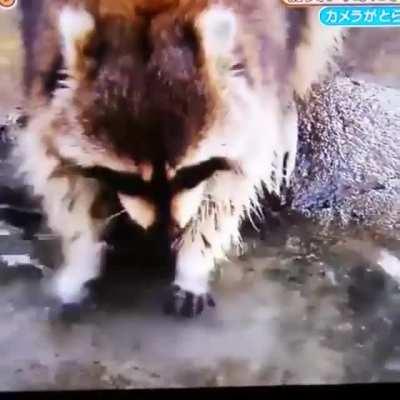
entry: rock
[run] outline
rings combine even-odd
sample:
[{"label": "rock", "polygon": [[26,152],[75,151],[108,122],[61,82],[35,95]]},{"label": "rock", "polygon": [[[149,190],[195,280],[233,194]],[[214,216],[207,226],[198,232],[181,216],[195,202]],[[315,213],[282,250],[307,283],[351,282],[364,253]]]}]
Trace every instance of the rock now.
[{"label": "rock", "polygon": [[316,87],[306,103],[299,102],[300,124],[300,132],[298,156],[295,174],[287,199],[290,211],[322,223],[333,223],[339,227],[348,228],[352,226],[367,228],[378,233],[400,237],[400,206],[400,135],[400,91],[371,83],[354,81],[348,78],[338,77],[336,79]]}]

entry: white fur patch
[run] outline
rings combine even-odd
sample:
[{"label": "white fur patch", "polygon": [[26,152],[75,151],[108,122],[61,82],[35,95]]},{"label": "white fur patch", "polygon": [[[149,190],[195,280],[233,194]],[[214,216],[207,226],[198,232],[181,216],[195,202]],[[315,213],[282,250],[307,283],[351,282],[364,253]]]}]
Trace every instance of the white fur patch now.
[{"label": "white fur patch", "polygon": [[231,250],[231,246],[240,246],[240,223],[246,210],[253,208],[256,203],[257,190],[254,181],[245,177],[224,173],[214,179],[207,189],[213,200],[213,205],[203,202],[200,215],[191,229],[185,232],[177,260],[175,282],[179,287],[196,295],[202,295],[208,292],[210,273],[215,266],[216,262],[227,259],[226,252]]},{"label": "white fur patch", "polygon": [[203,37],[203,42],[207,53],[216,56],[224,55],[230,52],[234,46],[234,42],[237,31],[236,17],[230,10],[220,7],[214,7],[206,11],[199,17],[198,24],[199,29]]},{"label": "white fur patch", "polygon": [[177,261],[176,272],[174,284],[178,285],[180,288],[196,295],[203,295],[208,292],[209,286],[210,273],[214,267],[214,261],[213,254],[210,252],[203,254],[201,250],[202,243],[198,239],[196,242],[188,244],[179,252]]},{"label": "white fur patch", "polygon": [[61,11],[59,18],[59,30],[63,40],[64,50],[64,57],[68,68],[73,69],[77,63],[78,53],[76,45],[78,41],[82,39],[89,34],[95,29],[95,22],[93,17],[87,11],[82,8],[79,9],[68,6]]},{"label": "white fur patch", "polygon": [[382,248],[379,252],[379,257],[377,262],[378,266],[379,264],[383,270],[394,279],[398,283],[400,283],[400,259],[395,256],[388,251]]},{"label": "white fur patch", "polygon": [[200,206],[203,196],[204,188],[205,184],[201,184],[194,189],[182,192],[176,195],[172,201],[172,214],[175,220],[181,228],[185,227],[196,213]]},{"label": "white fur patch", "polygon": [[119,198],[123,207],[127,212],[130,218],[138,224],[145,229],[148,229],[152,225],[153,225],[156,219],[156,212],[154,206],[148,202],[138,197],[127,196],[125,195],[119,194]]},{"label": "white fur patch", "polygon": [[84,235],[75,242],[70,244],[66,256],[66,264],[56,273],[50,289],[57,298],[61,300],[64,304],[81,302],[86,296],[85,284],[93,279],[97,278],[100,274],[101,262],[101,258],[104,244],[94,241],[90,235]]},{"label": "white fur patch", "polygon": [[[277,176],[277,182],[280,184],[286,178],[286,184],[289,185],[291,180],[292,174],[295,168],[297,151],[298,137],[298,116],[296,106],[293,102],[287,109],[282,111],[282,132],[279,138],[281,146],[281,150],[278,154],[278,168],[276,172]],[[285,176],[283,169],[285,153],[287,155]]]}]

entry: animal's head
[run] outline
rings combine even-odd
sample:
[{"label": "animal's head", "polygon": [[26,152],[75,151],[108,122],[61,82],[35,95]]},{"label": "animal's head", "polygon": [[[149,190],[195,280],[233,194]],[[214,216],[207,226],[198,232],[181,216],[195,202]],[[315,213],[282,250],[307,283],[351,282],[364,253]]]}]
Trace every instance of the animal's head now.
[{"label": "animal's head", "polygon": [[91,171],[100,179],[104,179],[116,189],[123,205],[132,219],[147,229],[156,223],[165,204],[160,198],[167,197],[169,214],[174,225],[182,228],[187,224],[200,205],[206,181],[216,173],[227,173],[242,146],[239,136],[243,133],[244,122],[251,125],[254,117],[250,82],[237,49],[239,24],[233,11],[221,5],[210,6],[207,0],[110,1],[104,0],[72,2],[60,10],[58,28],[62,45],[62,55],[66,78],[55,94],[52,105],[57,117],[53,123],[54,131],[49,139],[52,147],[63,158]]}]

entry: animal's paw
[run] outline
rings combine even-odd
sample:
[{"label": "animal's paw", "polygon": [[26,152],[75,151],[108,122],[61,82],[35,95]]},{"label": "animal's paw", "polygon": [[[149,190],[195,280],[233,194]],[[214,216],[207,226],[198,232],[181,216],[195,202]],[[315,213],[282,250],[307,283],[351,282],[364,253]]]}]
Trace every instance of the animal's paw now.
[{"label": "animal's paw", "polygon": [[0,125],[0,142],[4,144],[5,142],[5,144],[9,142],[9,127],[6,125]]},{"label": "animal's paw", "polygon": [[210,294],[206,293],[202,295],[196,295],[190,292],[186,291],[182,289],[177,285],[173,285],[169,292],[167,300],[164,307],[164,312],[169,315],[173,315],[180,316],[187,318],[193,318],[199,315],[204,311],[205,307],[215,307],[216,303]]},{"label": "animal's paw", "polygon": [[93,302],[86,301],[81,303],[60,303],[50,308],[49,319],[54,322],[60,322],[69,324],[79,322],[85,314],[86,315],[89,311],[94,311],[96,307]]}]

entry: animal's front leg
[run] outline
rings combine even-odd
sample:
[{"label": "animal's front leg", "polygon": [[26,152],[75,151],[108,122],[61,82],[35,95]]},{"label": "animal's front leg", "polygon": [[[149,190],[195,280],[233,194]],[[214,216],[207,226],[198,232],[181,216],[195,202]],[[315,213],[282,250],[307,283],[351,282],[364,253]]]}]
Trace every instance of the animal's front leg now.
[{"label": "animal's front leg", "polygon": [[102,251],[101,236],[108,211],[108,203],[100,185],[97,180],[84,177],[77,172],[76,168],[62,160],[50,144],[47,134],[53,130],[52,121],[40,115],[31,121],[29,127],[18,136],[15,151],[15,162],[19,161],[18,170],[24,175],[26,183],[31,186],[35,195],[41,198],[43,208],[49,228],[60,238],[62,246],[62,265],[58,267],[53,277],[47,282],[45,288],[59,304],[61,309],[73,305],[76,309],[87,295],[86,284],[98,276],[100,272]]},{"label": "animal's front leg", "polygon": [[252,199],[255,199],[256,191],[254,182],[232,173],[225,173],[216,178],[209,190],[209,197],[203,202],[197,217],[183,236],[176,260],[176,273],[174,282],[167,306],[167,312],[188,317],[199,315],[208,306],[214,306],[215,304],[209,292],[210,275],[214,268],[217,261],[226,258],[225,253],[233,246],[238,245],[240,241],[239,226],[245,210],[252,208]]},{"label": "animal's front leg", "polygon": [[42,194],[44,202],[44,207],[47,213],[49,225],[61,238],[62,248],[63,264],[56,270],[55,274],[48,283],[49,292],[57,301],[56,313],[68,314],[73,310],[78,311],[82,303],[86,299],[88,294],[86,284],[90,281],[98,277],[101,271],[102,254],[104,245],[100,240],[102,222],[93,216],[93,206],[98,192],[98,188],[95,182],[79,177],[62,177],[48,179],[43,189]]},{"label": "animal's front leg", "polygon": [[193,317],[202,313],[205,307],[216,305],[209,292],[209,282],[210,276],[215,264],[215,259],[212,247],[204,233],[197,233],[195,234],[187,234],[177,255],[175,279],[166,305],[166,313],[180,315],[187,317]]},{"label": "animal's front leg", "polygon": [[51,288],[53,293],[61,303],[64,308],[72,305],[79,305],[88,295],[85,285],[90,281],[98,277],[100,273],[103,244],[89,233],[85,232],[74,238],[65,238],[64,251],[65,262],[58,272],[57,271],[51,283]]}]

